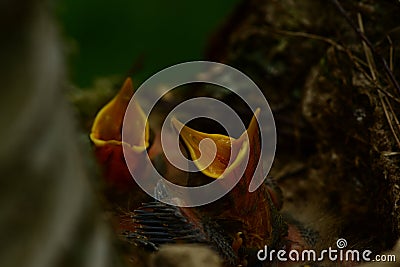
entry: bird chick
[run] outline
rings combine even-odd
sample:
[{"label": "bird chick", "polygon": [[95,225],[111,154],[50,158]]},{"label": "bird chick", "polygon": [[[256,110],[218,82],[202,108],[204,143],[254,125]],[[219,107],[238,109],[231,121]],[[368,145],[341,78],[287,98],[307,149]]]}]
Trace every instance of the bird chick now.
[{"label": "bird chick", "polygon": [[[282,198],[279,187],[268,178],[256,191],[250,193],[248,189],[253,176],[262,175],[262,171],[256,168],[260,159],[261,145],[260,132],[257,121],[260,111],[257,109],[246,132],[237,139],[225,135],[203,133],[182,125],[178,120],[172,122],[176,129],[181,129],[180,135],[197,167],[206,176],[212,179],[240,179],[234,188],[227,194],[215,202],[199,208],[202,214],[206,214],[220,223],[234,241],[232,245],[237,251],[241,258],[245,258],[248,264],[252,265],[258,263],[254,253],[266,245],[271,248],[290,250],[291,249],[305,249],[311,246],[309,240],[313,240],[315,232],[303,226],[298,222],[288,216],[283,216],[279,211],[282,206]],[[200,149],[200,143],[206,139],[211,139],[216,147],[216,153],[209,149]],[[245,168],[242,177],[236,177],[240,168]],[[212,163],[207,166],[200,159],[204,159]],[[244,151],[248,153],[248,161],[245,160]],[[210,161],[209,157],[216,156]],[[234,158],[230,163],[230,157]]]}]

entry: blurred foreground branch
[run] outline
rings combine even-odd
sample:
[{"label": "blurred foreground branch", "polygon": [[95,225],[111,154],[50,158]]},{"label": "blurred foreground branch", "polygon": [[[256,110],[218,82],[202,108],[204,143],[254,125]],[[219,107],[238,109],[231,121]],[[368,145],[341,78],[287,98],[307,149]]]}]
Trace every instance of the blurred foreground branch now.
[{"label": "blurred foreground branch", "polygon": [[0,106],[0,122],[2,126],[0,133],[0,232],[1,247],[0,252],[0,266],[6,267],[21,266],[43,267],[52,266],[118,266],[116,259],[112,254],[111,243],[107,228],[101,219],[99,210],[95,204],[84,169],[82,155],[78,145],[71,112],[66,103],[62,89],[65,84],[63,57],[55,24],[47,12],[48,6],[38,1],[2,1],[0,5],[0,56],[1,60],[0,71],[1,89]]}]

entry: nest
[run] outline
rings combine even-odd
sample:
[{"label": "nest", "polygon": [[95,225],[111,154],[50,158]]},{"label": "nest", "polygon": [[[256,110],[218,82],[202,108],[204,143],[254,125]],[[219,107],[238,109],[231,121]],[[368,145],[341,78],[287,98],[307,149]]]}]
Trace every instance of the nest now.
[{"label": "nest", "polygon": [[233,65],[251,76],[264,91],[275,115],[278,134],[278,144],[276,160],[271,172],[282,188],[285,198],[284,208],[307,223],[313,225],[324,233],[321,241],[323,245],[331,244],[335,238],[344,237],[350,241],[350,246],[370,248],[377,252],[392,248],[400,233],[399,194],[399,182],[400,130],[399,123],[400,91],[394,63],[399,61],[399,27],[393,19],[399,10],[399,3],[377,1],[353,1],[342,6],[338,1],[253,1],[245,1],[220,30],[211,41],[208,54],[211,59]]}]

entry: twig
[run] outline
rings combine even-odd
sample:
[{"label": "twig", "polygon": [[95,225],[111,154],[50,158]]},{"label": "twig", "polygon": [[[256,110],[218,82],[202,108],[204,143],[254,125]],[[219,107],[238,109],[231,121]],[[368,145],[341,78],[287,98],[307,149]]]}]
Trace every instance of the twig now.
[{"label": "twig", "polygon": [[400,141],[396,134],[392,124],[391,119],[388,112],[384,101],[381,93],[378,93],[380,99],[385,115],[388,122],[393,135],[396,141],[398,146],[400,147]]},{"label": "twig", "polygon": [[390,98],[396,102],[400,104],[400,99],[394,96],[390,93],[388,92],[383,88],[377,87],[377,89],[385,95]]},{"label": "twig", "polygon": [[[358,70],[377,88],[377,90],[381,92],[388,97],[400,104],[400,99],[396,97],[392,94],[387,91],[386,89],[381,87],[377,82],[377,80],[373,80],[373,78],[366,72],[362,66],[367,67],[369,65],[356,56],[352,54],[352,52],[347,48],[338,43],[331,39],[325,37],[310,33],[302,32],[291,31],[278,29],[268,28],[268,32],[282,35],[294,37],[298,37],[310,39],[321,41],[331,45],[339,51],[345,52],[348,56],[353,62]],[[259,34],[267,34],[264,32],[256,32]]]},{"label": "twig", "polygon": [[344,51],[347,50],[343,46],[331,39],[318,35],[310,33],[302,32],[289,31],[285,30],[275,29],[271,28],[270,30],[269,28],[269,32],[275,32],[273,33],[284,35],[296,37],[302,37],[306,38],[311,39],[322,41],[329,44],[333,46],[340,51]]},{"label": "twig", "polygon": [[384,57],[381,56],[376,50],[372,44],[363,32],[357,27],[341,5],[338,0],[331,0],[332,2],[337,8],[341,14],[346,20],[356,33],[362,41],[364,41],[366,45],[370,48],[374,55],[379,58],[384,67],[384,69],[390,80],[392,84],[398,91],[400,94],[400,86],[395,77],[393,73],[389,67]]},{"label": "twig", "polygon": [[[371,74],[373,80],[376,81],[377,79],[376,72],[377,74],[376,67],[372,53],[371,49],[368,47],[365,41],[362,41],[362,43],[364,51]],[[362,18],[360,13],[357,13],[358,22],[360,30],[364,35],[364,28]]]},{"label": "twig", "polygon": [[388,156],[386,157],[391,156],[400,155],[400,152],[385,151],[381,154],[383,154],[383,156]]},{"label": "twig", "polygon": [[393,43],[389,35],[387,35],[387,39],[389,43],[390,46],[389,51],[389,66],[391,71],[393,72],[394,68],[393,64],[393,60],[394,52]]},{"label": "twig", "polygon": [[385,99],[388,105],[394,119],[397,127],[400,132],[400,124],[395,112],[394,111],[390,102],[389,99],[388,100],[386,96]]},{"label": "twig", "polygon": [[[283,35],[295,37],[301,37],[315,40],[322,41],[326,43],[331,45],[339,51],[344,52],[355,62],[358,68],[362,68],[359,66],[362,65],[368,67],[368,64],[364,62],[364,61],[352,54],[350,50],[342,45],[329,38],[310,33],[303,32],[287,31],[289,30],[271,29],[273,28],[267,30],[270,32]],[[369,75],[364,72],[363,73],[370,79]]]}]

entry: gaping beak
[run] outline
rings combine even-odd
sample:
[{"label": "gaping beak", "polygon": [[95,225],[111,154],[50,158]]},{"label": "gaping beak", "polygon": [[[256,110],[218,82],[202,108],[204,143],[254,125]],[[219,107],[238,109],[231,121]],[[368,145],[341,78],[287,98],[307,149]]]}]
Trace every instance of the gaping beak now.
[{"label": "gaping beak", "polygon": [[[236,230],[246,233],[246,241],[244,246],[248,248],[260,248],[266,244],[270,245],[286,233],[286,225],[281,222],[279,212],[274,208],[265,183],[260,186],[257,191],[250,193],[248,188],[252,179],[255,175],[262,175],[262,171],[257,166],[260,159],[261,147],[260,132],[257,121],[261,110],[257,108],[247,130],[237,139],[222,135],[214,134],[208,134],[197,131],[183,125],[175,119],[171,122],[180,133],[181,137],[188,149],[192,159],[198,168],[204,174],[209,177],[217,179],[226,178],[226,179],[239,178],[240,180],[237,184],[225,197],[221,202],[228,202],[224,209],[219,209],[216,214],[215,210],[220,206],[210,206],[210,210],[203,209],[204,212],[209,212],[220,219],[240,222],[243,228]],[[201,142],[208,138],[214,142],[216,149],[208,143],[203,148]],[[244,168],[244,173],[239,177],[238,169]],[[229,164],[229,157],[233,158]],[[275,225],[275,230],[271,227]]]},{"label": "gaping beak", "polygon": [[[128,105],[134,93],[132,82],[130,78],[127,78],[119,92],[113,99],[100,110],[95,119],[91,131],[90,138],[94,144],[98,147],[111,144],[118,145],[122,145],[122,126],[125,113]],[[147,149],[149,145],[149,127],[146,121],[146,118],[142,109],[138,103],[134,103],[132,112],[135,116],[130,124],[129,132],[131,137],[128,143],[124,143],[127,145],[134,151],[139,153]]]},{"label": "gaping beak", "polygon": [[132,112],[131,121],[128,126],[128,140],[122,141],[122,126],[125,113],[134,92],[131,79],[127,78],[118,94],[107,104],[99,111],[94,121],[90,135],[90,139],[94,143],[97,160],[104,171],[104,175],[109,184],[115,186],[123,191],[130,190],[135,184],[127,167],[124,159],[123,146],[128,147],[128,157],[139,166],[142,164],[144,154],[149,145],[149,127],[142,109],[138,103],[134,102],[130,112]]},{"label": "gaping beak", "polygon": [[247,153],[254,149],[252,148],[258,149],[258,152],[249,154],[248,163],[253,164],[252,161],[256,161],[254,166],[257,166],[258,158],[256,160],[255,156],[259,156],[260,152],[259,145],[259,133],[257,119],[261,109],[257,109],[247,130],[237,139],[227,136],[219,134],[209,134],[197,131],[189,127],[184,125],[175,118],[171,121],[176,130],[180,131],[180,135],[186,146],[194,163],[201,172],[207,176],[215,179],[219,179],[227,176],[245,161]]}]

